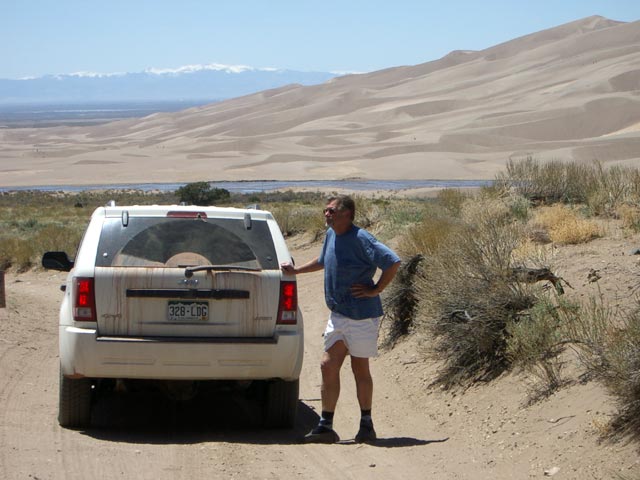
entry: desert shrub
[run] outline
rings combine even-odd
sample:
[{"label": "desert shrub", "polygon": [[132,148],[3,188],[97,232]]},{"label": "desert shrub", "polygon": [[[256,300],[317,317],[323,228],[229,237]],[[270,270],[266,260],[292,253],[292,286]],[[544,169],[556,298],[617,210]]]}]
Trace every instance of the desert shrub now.
[{"label": "desert shrub", "polygon": [[599,162],[584,163],[572,161],[562,163],[563,174],[566,179],[566,191],[565,196],[559,200],[570,204],[579,203],[584,203],[590,194],[594,191],[598,189],[598,176],[602,173],[603,169]]},{"label": "desert shrub", "polygon": [[4,270],[11,268],[15,268],[19,273],[27,270],[33,265],[34,251],[31,245],[23,240],[13,237],[8,238],[0,238],[0,267]]},{"label": "desert shrub", "polygon": [[623,227],[631,230],[635,232],[640,231],[640,208],[636,205],[628,204],[626,203],[619,206],[616,210],[616,216],[621,220]]},{"label": "desert shrub", "polygon": [[320,206],[316,205],[312,206],[295,204],[279,203],[263,207],[269,209],[278,223],[284,236],[290,236],[303,233],[309,233],[313,236],[311,240],[317,240],[323,234],[326,229],[324,217]]},{"label": "desert shrub", "polygon": [[452,233],[464,227],[463,223],[458,219],[452,217],[441,210],[436,208],[432,208],[424,211],[422,219],[419,223],[415,223],[409,226],[399,241],[398,248],[399,253],[405,258],[409,258],[419,255],[429,256],[439,249],[447,240]]},{"label": "desert shrub", "polygon": [[542,163],[530,157],[520,161],[509,160],[506,166],[506,171],[497,175],[496,183],[503,186],[504,190],[512,190],[530,200],[538,202],[580,201],[580,198],[570,198],[576,189],[569,185],[570,179],[566,174],[565,166],[559,161]]},{"label": "desert shrub", "polygon": [[432,353],[444,363],[435,381],[448,387],[473,380],[493,378],[511,364],[507,354],[507,326],[517,318],[521,312],[532,307],[536,302],[535,289],[513,282],[513,253],[522,239],[522,225],[514,220],[507,206],[497,200],[466,202],[462,211],[463,227],[451,232],[432,254],[425,259],[424,265],[416,279],[416,289],[421,300],[419,307],[421,325],[433,340],[431,344]]},{"label": "desert shrub", "polygon": [[232,202],[240,206],[258,203],[268,205],[280,203],[296,203],[306,205],[322,206],[324,196],[321,192],[285,190],[280,190],[276,191],[266,191],[258,193],[233,193],[231,197]]},{"label": "desert shrub", "polygon": [[[14,268],[20,272],[27,270],[32,267],[39,265],[42,254],[49,250],[63,250],[73,254],[93,208],[74,208],[68,200],[64,200],[55,195],[41,195],[22,191],[20,195],[3,195],[0,204],[0,265],[4,268]],[[10,200],[22,203],[11,204]]]},{"label": "desert shrub", "polygon": [[585,243],[602,235],[602,230],[595,222],[581,217],[575,210],[567,206],[561,204],[557,204],[549,207],[542,207],[536,212],[533,223],[547,230],[551,241],[560,244],[574,244]]},{"label": "desert shrub", "polygon": [[18,272],[23,272],[39,264],[43,253],[47,251],[65,251],[73,255],[81,238],[85,223],[64,225],[60,223],[49,223],[47,224],[38,224],[27,232],[23,231],[17,234],[5,233],[0,239],[0,268],[6,269],[13,266]]},{"label": "desert shrub", "polygon": [[[421,222],[411,224],[400,238],[397,250],[404,260],[395,279],[385,292],[384,298],[386,317],[389,323],[388,334],[385,346],[391,346],[404,336],[411,332],[414,326],[420,301],[416,285],[416,278],[424,263],[425,257],[429,257],[443,245],[454,231],[463,227],[461,221],[450,216],[442,208],[432,207],[424,210]],[[397,232],[397,228],[392,229]]]},{"label": "desert shrub", "polygon": [[45,225],[32,237],[31,242],[35,251],[39,254],[48,251],[64,251],[73,255],[77,248],[82,237],[83,232],[86,226],[85,222],[73,225],[65,225],[58,223],[54,223]]},{"label": "desert shrub", "polygon": [[607,305],[600,299],[592,299],[583,309],[582,314],[573,316],[567,328],[567,336],[577,348],[581,362],[590,376],[602,382],[616,402],[618,411],[612,423],[615,431],[628,433],[637,437],[640,433],[640,305],[629,311],[614,309]]},{"label": "desert shrub", "polygon": [[403,199],[394,199],[375,197],[369,197],[362,195],[357,195],[353,197],[356,204],[356,215],[354,223],[360,227],[368,229],[382,240],[388,240],[398,235],[406,227],[420,221],[422,217],[425,206],[425,202],[407,200]]},{"label": "desert shrub", "polygon": [[515,194],[516,195],[509,195],[506,200],[506,203],[509,209],[512,216],[516,219],[522,221],[527,221],[531,214],[531,202],[523,196]]},{"label": "desert shrub", "polygon": [[411,333],[419,303],[419,299],[415,284],[415,279],[421,264],[424,259],[422,255],[418,254],[407,260],[402,262],[401,266],[394,280],[385,291],[383,299],[384,303],[385,317],[389,324],[387,336],[384,346],[391,347],[396,344],[399,339]]},{"label": "desert shrub", "polygon": [[608,167],[597,161],[589,163],[552,161],[548,162],[540,162],[531,157],[521,160],[510,160],[507,164],[505,171],[497,175],[495,182],[498,188],[504,191],[514,191],[528,199],[536,202],[551,203],[559,202],[572,204],[577,203],[586,204],[594,215],[609,215],[624,201],[637,201],[640,197],[640,169],[633,167],[625,167],[616,165]]},{"label": "desert shrub", "polygon": [[432,200],[420,200],[394,199],[391,201],[385,201],[383,205],[384,209],[384,213],[381,217],[382,228],[380,230],[379,235],[382,240],[387,240],[404,234],[405,230],[421,222],[427,213],[434,205]]},{"label": "desert shrub", "polygon": [[19,207],[20,211],[31,208],[35,208],[39,210],[45,208],[71,214],[67,208],[72,207],[84,212],[86,208],[89,213],[99,206],[105,205],[108,201],[113,200],[118,204],[125,205],[137,204],[141,205],[150,204],[173,204],[177,203],[177,198],[173,192],[158,192],[154,191],[148,192],[137,190],[108,190],[104,191],[61,192],[31,191],[20,191],[0,192],[0,208],[5,211]]},{"label": "desert shrub", "polygon": [[592,167],[592,183],[593,187],[586,193],[585,203],[593,215],[610,215],[615,212],[616,208],[624,202],[628,197],[630,186],[629,180],[632,176],[633,169],[616,166],[606,168],[599,162],[593,162]]},{"label": "desert shrub", "polygon": [[566,347],[565,328],[568,316],[572,317],[578,310],[579,306],[560,297],[542,296],[539,300],[531,309],[507,324],[508,343],[506,353],[512,365],[525,371],[537,378],[539,383],[534,386],[534,399],[548,395],[562,386],[564,382],[561,375],[562,363],[559,356]]},{"label": "desert shrub", "polygon": [[34,218],[28,218],[18,221],[14,220],[10,225],[18,230],[22,233],[27,233],[32,231],[38,228],[39,224],[38,220]]},{"label": "desert shrub", "polygon": [[378,226],[379,227],[387,209],[383,201],[377,201],[373,199],[357,195],[359,196],[352,196],[356,205],[356,215],[354,221],[355,224],[375,232]]},{"label": "desert shrub", "polygon": [[465,202],[470,196],[462,191],[463,190],[452,188],[447,188],[440,191],[437,195],[437,200],[441,206],[442,206],[452,215],[459,216]]},{"label": "desert shrub", "polygon": [[595,180],[597,187],[593,193],[587,199],[587,204],[595,215],[609,215],[628,198],[630,186],[629,180],[632,176],[633,169],[616,165],[610,167],[605,169],[598,161],[593,165],[596,172]]},{"label": "desert shrub", "polygon": [[[260,195],[260,208],[271,211],[278,222],[283,232],[287,236],[308,233],[312,240],[320,238],[326,229],[324,217],[322,210],[328,196],[319,192],[305,192],[283,191],[281,192],[265,192]],[[356,204],[356,217],[354,223],[371,231],[384,241],[394,238],[403,232],[405,228],[420,221],[427,202],[420,200],[379,198],[362,195],[357,195],[353,197]],[[257,199],[255,195],[233,195],[233,204],[241,207],[246,205],[251,197]]]},{"label": "desert shrub", "polygon": [[626,176],[626,179],[628,183],[627,196],[626,201],[634,203],[640,203],[640,169],[630,167]]}]

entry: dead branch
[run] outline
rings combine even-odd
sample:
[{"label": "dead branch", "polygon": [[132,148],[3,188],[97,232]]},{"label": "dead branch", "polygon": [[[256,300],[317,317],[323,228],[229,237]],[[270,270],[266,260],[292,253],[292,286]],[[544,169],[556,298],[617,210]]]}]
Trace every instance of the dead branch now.
[{"label": "dead branch", "polygon": [[553,285],[559,295],[565,294],[562,284],[566,284],[569,288],[573,288],[566,280],[553,274],[549,268],[541,268],[515,267],[511,269],[511,276],[513,281],[525,283],[535,283],[541,281],[548,281]]}]

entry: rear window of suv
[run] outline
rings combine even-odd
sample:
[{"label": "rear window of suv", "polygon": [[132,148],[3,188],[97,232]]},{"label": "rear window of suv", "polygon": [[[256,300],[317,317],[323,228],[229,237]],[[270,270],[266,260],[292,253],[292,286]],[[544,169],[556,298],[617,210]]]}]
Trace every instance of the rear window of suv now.
[{"label": "rear window of suv", "polygon": [[262,220],[253,220],[249,229],[242,219],[216,218],[201,219],[152,217],[129,217],[127,223],[118,218],[108,218],[104,220],[97,253],[96,266],[103,267],[182,267],[200,265],[234,266],[267,270],[279,268],[275,248],[267,222]]}]

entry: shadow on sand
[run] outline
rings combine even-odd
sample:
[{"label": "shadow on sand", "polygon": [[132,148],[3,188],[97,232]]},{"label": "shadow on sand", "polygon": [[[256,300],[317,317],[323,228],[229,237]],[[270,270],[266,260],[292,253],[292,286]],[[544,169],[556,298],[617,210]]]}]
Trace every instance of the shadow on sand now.
[{"label": "shadow on sand", "polygon": [[98,397],[92,409],[91,427],[83,430],[83,434],[106,441],[152,444],[191,444],[212,441],[265,444],[296,444],[307,430],[317,423],[319,417],[314,410],[302,402],[299,403],[295,429],[269,429],[264,427],[263,407],[258,397],[239,391],[216,391],[202,392],[190,401],[174,401],[159,392],[145,391],[132,393],[121,393],[109,392]]},{"label": "shadow on sand", "polygon": [[[299,403],[295,427],[290,429],[268,429],[263,426],[263,409],[258,397],[235,391],[218,391],[200,392],[193,400],[177,402],[158,392],[146,391],[133,393],[109,393],[99,396],[93,406],[91,428],[81,431],[84,435],[106,441],[140,444],[181,444],[188,445],[216,441],[231,443],[241,443],[285,445],[299,444],[306,433],[317,424],[319,417],[315,410],[303,401]],[[372,446],[390,448],[419,446],[448,440],[423,440],[407,437],[379,438]],[[341,445],[354,445],[355,440],[340,441]]]},{"label": "shadow on sand", "polygon": [[[418,439],[411,437],[392,437],[388,438],[379,438],[375,441],[367,444],[374,447],[389,448],[410,447],[428,445],[434,443],[443,443],[449,440],[449,438],[426,440]],[[356,444],[355,440],[343,440],[338,443],[344,445],[351,445]]]}]

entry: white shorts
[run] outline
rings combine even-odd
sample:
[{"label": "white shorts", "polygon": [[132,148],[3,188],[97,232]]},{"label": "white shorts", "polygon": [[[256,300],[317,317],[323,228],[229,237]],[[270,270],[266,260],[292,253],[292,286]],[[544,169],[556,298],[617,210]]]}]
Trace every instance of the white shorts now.
[{"label": "white shorts", "polygon": [[335,312],[331,312],[324,334],[324,350],[326,351],[330,348],[338,341],[342,340],[348,349],[350,355],[354,357],[365,358],[376,357],[378,353],[377,343],[378,339],[378,333],[381,317],[377,317],[358,320],[351,319]]}]

